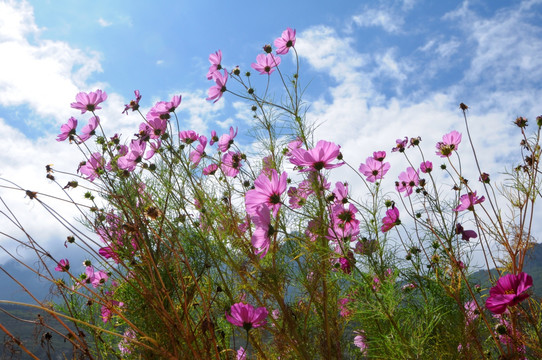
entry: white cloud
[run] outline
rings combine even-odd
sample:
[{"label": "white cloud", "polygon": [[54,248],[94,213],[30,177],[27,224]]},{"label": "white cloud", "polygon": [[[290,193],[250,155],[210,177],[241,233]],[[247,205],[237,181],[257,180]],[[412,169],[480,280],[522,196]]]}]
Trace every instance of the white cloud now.
[{"label": "white cloud", "polygon": [[[82,89],[86,90],[89,85],[85,83],[92,73],[102,71],[100,63],[100,55],[96,53],[86,53],[78,49],[74,49],[65,42],[45,40],[40,37],[40,31],[34,22],[33,11],[27,2],[0,2],[0,53],[5,55],[0,57],[0,106],[15,106],[26,105],[41,118],[51,118],[53,123],[59,124],[65,120],[69,113],[69,105],[74,99],[76,93]],[[38,126],[40,119],[28,121],[34,126]],[[100,84],[93,84],[93,89]],[[28,40],[33,37],[33,41]]]},{"label": "white cloud", "polygon": [[400,2],[379,2],[378,6],[365,6],[361,12],[351,17],[352,24],[348,24],[347,28],[347,32],[353,31],[353,25],[360,27],[379,27],[386,32],[397,34],[403,32],[404,18],[406,12],[412,9],[415,5],[415,0],[407,0]]},{"label": "white cloud", "polygon": [[11,0],[10,1],[0,2],[0,42],[25,40],[26,36],[30,34],[37,34],[39,30],[34,21],[33,9],[27,2],[18,2]]},{"label": "white cloud", "polygon": [[395,33],[400,31],[403,20],[399,18],[385,10],[381,9],[367,9],[361,13],[352,17],[352,21],[358,26],[363,27],[380,27],[384,30],[391,33]]},{"label": "white cloud", "polygon": [[210,134],[209,127],[216,119],[225,105],[225,99],[215,103],[205,100],[206,98],[205,94],[201,89],[193,92],[183,92],[182,103],[178,110],[180,125],[181,129],[190,129],[202,134]]},{"label": "white cloud", "polygon": [[[385,150],[389,153],[397,138],[421,136],[424,154],[438,165],[442,162],[434,156],[434,145],[444,134],[455,128],[463,133],[463,142],[461,146],[463,169],[468,169],[468,176],[473,186],[478,187],[475,163],[470,151],[459,103],[464,102],[470,106],[469,122],[473,140],[483,171],[489,172],[495,182],[504,178],[500,173],[522,159],[519,150],[519,133],[513,131],[511,122],[518,114],[533,118],[540,112],[542,60],[538,55],[542,52],[541,27],[528,23],[529,15],[524,4],[501,11],[491,18],[483,18],[472,13],[466,4],[452,15],[469,39],[463,41],[454,36],[439,35],[417,48],[423,52],[431,52],[436,55],[433,60],[413,66],[417,55],[398,57],[393,46],[372,54],[360,52],[354,45],[352,32],[346,37],[341,36],[331,28],[320,26],[312,27],[300,33],[296,45],[302,57],[316,71],[329,75],[337,83],[312,102],[306,118],[320,125],[316,131],[316,140],[325,139],[341,144],[344,157],[355,168],[376,150]],[[435,87],[426,86],[418,92],[404,93],[399,97],[383,93],[377,85],[383,81],[394,81],[398,88],[395,93],[402,94],[401,84],[418,83],[419,73],[413,70],[425,71],[434,65],[433,70],[446,65],[435,63],[452,58],[459,52],[468,58],[466,71],[458,73],[454,85]],[[393,179],[408,166],[402,157],[394,154],[389,157],[393,169],[387,177]],[[344,167],[335,172],[335,180],[347,180],[355,185],[359,183],[351,171]],[[413,152],[414,166],[420,161]],[[465,50],[465,41],[471,46]],[[314,43],[323,44],[315,48]]]},{"label": "white cloud", "polygon": [[102,18],[99,18],[98,21],[99,25],[103,27],[108,27],[112,25],[113,23]]}]

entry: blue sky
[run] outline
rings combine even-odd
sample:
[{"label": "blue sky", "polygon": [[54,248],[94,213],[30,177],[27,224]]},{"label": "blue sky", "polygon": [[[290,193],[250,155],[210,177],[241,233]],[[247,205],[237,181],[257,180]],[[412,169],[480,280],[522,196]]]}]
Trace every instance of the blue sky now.
[{"label": "blue sky", "polygon": [[[157,100],[167,100],[174,94],[183,94],[180,115],[183,129],[193,129],[208,135],[214,128],[221,134],[232,124],[244,129],[250,124],[245,105],[232,96],[226,96],[214,105],[204,100],[211,82],[206,80],[209,53],[222,49],[225,67],[239,66],[248,70],[263,45],[272,42],[288,26],[297,29],[297,49],[300,55],[302,84],[309,84],[305,98],[311,105],[307,114],[309,119],[320,124],[316,136],[340,143],[346,158],[356,166],[375,150],[391,150],[396,139],[406,136],[421,136],[429,154],[445,132],[455,129],[463,132],[462,117],[457,105],[462,101],[470,106],[470,121],[482,162],[488,172],[497,172],[517,161],[519,141],[510,124],[519,115],[533,119],[542,113],[542,1],[430,1],[414,0],[392,1],[278,1],[265,3],[252,1],[109,1],[77,2],[66,0],[34,1],[0,1],[0,133],[4,134],[0,159],[0,176],[14,181],[27,188],[42,192],[55,191],[44,177],[43,165],[51,163],[67,171],[75,171],[80,159],[73,147],[55,142],[61,124],[74,115],[83,126],[89,118],[68,107],[77,92],[103,89],[110,95],[101,115],[104,126],[130,136],[140,123],[137,117],[120,115],[124,104],[132,100],[134,88],[143,94],[142,106],[147,109]],[[21,212],[34,214],[29,227],[41,231],[46,238],[54,238],[55,230],[43,229],[42,213],[29,201],[11,193],[6,195]],[[283,60],[284,71],[294,71],[290,53]],[[238,140],[246,146],[250,146],[250,138],[242,135]],[[473,166],[472,159],[465,159],[465,167]]]}]

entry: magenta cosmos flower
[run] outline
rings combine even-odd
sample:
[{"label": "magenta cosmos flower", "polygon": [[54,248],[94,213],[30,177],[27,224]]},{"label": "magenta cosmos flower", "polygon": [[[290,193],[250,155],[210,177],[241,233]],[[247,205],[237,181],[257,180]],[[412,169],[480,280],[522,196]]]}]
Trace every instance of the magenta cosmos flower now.
[{"label": "magenta cosmos flower", "polygon": [[247,192],[245,199],[246,210],[249,215],[256,215],[256,211],[261,204],[265,204],[273,211],[273,215],[276,217],[281,206],[281,195],[286,191],[287,183],[287,173],[283,172],[279,177],[276,169],[271,169],[271,179],[265,173],[261,173],[254,183],[255,188]]},{"label": "magenta cosmos flower", "polygon": [[490,290],[490,295],[486,301],[486,307],[492,312],[496,314],[503,314],[509,306],[513,306],[524,300],[530,296],[526,291],[533,285],[533,280],[531,276],[523,272],[517,275],[513,274],[508,274],[498,279],[497,283]]},{"label": "magenta cosmos flower", "polygon": [[420,170],[424,173],[429,173],[432,171],[433,167],[433,165],[431,161],[425,161],[420,164]]},{"label": "magenta cosmos flower", "polygon": [[338,158],[340,154],[340,146],[324,140],[320,140],[315,147],[315,148],[308,150],[301,148],[297,148],[291,149],[290,156],[290,162],[295,165],[302,167],[301,172],[314,171],[319,171],[323,169],[332,169],[343,165],[344,162],[334,164],[331,162]]},{"label": "magenta cosmos flower", "polygon": [[224,175],[231,177],[236,177],[238,174],[243,164],[241,162],[243,157],[241,153],[237,152],[229,151],[222,157],[222,163],[220,167]]},{"label": "magenta cosmos flower", "polygon": [[74,117],[70,117],[70,118],[67,123],[62,125],[61,128],[61,134],[58,135],[56,140],[59,141],[63,141],[69,138],[70,144],[73,139],[74,141],[74,136],[76,133],[76,129],[78,122]]},{"label": "magenta cosmos flower", "polygon": [[209,80],[213,79],[213,73],[222,69],[221,63],[222,59],[222,54],[221,50],[216,51],[216,52],[209,55],[209,61],[211,64],[209,70],[207,74],[207,79]]},{"label": "magenta cosmos flower", "polygon": [[218,147],[221,152],[225,152],[228,151],[231,146],[234,142],[234,138],[235,138],[238,132],[238,127],[234,130],[232,126],[231,126],[229,130],[229,133],[225,134],[222,135],[218,141]]},{"label": "magenta cosmos flower", "polygon": [[273,69],[281,63],[281,58],[272,54],[259,54],[257,56],[256,63],[252,63],[250,66],[261,74],[266,74],[270,75],[275,69]]},{"label": "magenta cosmos flower", "polygon": [[404,196],[406,197],[411,195],[413,191],[414,187],[419,185],[419,176],[418,171],[414,170],[414,168],[410,167],[403,172],[399,175],[399,180],[396,184],[396,187],[399,192],[405,192]]},{"label": "magenta cosmos flower", "polygon": [[275,232],[273,226],[271,225],[270,208],[265,204],[261,204],[257,209],[255,215],[251,217],[253,223],[255,224],[256,228],[252,235],[251,240],[252,245],[255,249],[255,254],[258,255],[258,253],[262,259],[266,255],[269,249],[271,242],[271,237]]},{"label": "magenta cosmos flower", "polygon": [[453,151],[457,150],[463,136],[458,132],[454,130],[454,131],[444,135],[441,142],[437,142],[436,147],[437,149],[436,154],[441,157],[449,157]]},{"label": "magenta cosmos flower", "polygon": [[289,27],[287,27],[287,29],[283,31],[283,32],[280,38],[277,38],[274,42],[274,44],[277,49],[276,48],[276,53],[279,54],[283,55],[288,53],[290,48],[295,46],[296,38],[295,39],[296,34],[296,30]]},{"label": "magenta cosmos flower", "polygon": [[61,259],[58,263],[54,270],[59,272],[63,272],[68,271],[70,267],[69,260],[67,259]]},{"label": "magenta cosmos flower", "polygon": [[136,100],[131,100],[129,104],[125,104],[125,108],[122,113],[128,115],[128,110],[130,109],[133,111],[137,111],[139,108],[139,101],[140,101],[142,96],[141,95],[139,91],[140,90],[135,90],[134,93],[136,98],[134,99]]},{"label": "magenta cosmos flower", "polygon": [[87,93],[81,92],[76,95],[76,102],[71,103],[71,107],[80,110],[82,114],[88,111],[92,112],[102,108],[98,106],[96,106],[107,99],[107,94],[99,89],[94,92]]},{"label": "magenta cosmos flower", "polygon": [[373,183],[377,180],[382,179],[385,174],[387,173],[390,168],[390,163],[388,162],[384,163],[378,160],[374,157],[368,157],[365,164],[362,163],[359,168],[359,170],[362,174],[366,176],[366,180]]},{"label": "magenta cosmos flower", "polygon": [[219,71],[215,71],[212,76],[212,78],[215,82],[215,85],[208,89],[208,98],[205,100],[214,100],[213,102],[215,103],[222,97],[223,93],[227,91],[226,85],[228,77],[228,73],[225,68],[223,76]]},{"label": "magenta cosmos flower", "polygon": [[250,304],[246,304],[241,302],[235,304],[231,306],[230,315],[226,312],[225,316],[228,321],[232,324],[244,328],[247,332],[253,328],[264,327],[267,323],[268,310],[264,307],[260,307],[256,309]]},{"label": "magenta cosmos flower", "polygon": [[196,149],[191,152],[189,156],[189,160],[196,166],[198,165],[202,158],[206,156],[205,150],[207,143],[207,137],[203,135],[202,135],[197,139],[199,140],[199,144],[197,145]]},{"label": "magenta cosmos flower", "polygon": [[91,119],[90,117],[89,123],[83,127],[81,131],[81,135],[79,135],[80,143],[84,142],[94,135],[95,135],[96,128],[99,126],[100,121],[99,117],[95,116],[94,115]]},{"label": "magenta cosmos flower", "polygon": [[179,137],[181,141],[182,142],[186,144],[190,144],[198,140],[199,136],[195,131],[191,130],[185,130],[179,132]]},{"label": "magenta cosmos flower", "polygon": [[477,238],[477,234],[475,231],[471,230],[465,230],[461,224],[457,222],[455,232],[457,235],[461,235],[462,240],[469,241],[470,241],[471,238]]},{"label": "magenta cosmos flower", "polygon": [[89,160],[84,163],[79,169],[79,172],[87,176],[87,180],[92,181],[99,177],[104,168],[105,163],[105,159],[101,155],[100,153],[96,152],[90,156]]},{"label": "magenta cosmos flower", "polygon": [[381,228],[381,232],[386,232],[390,230],[395,226],[401,224],[401,222],[399,218],[399,211],[397,208],[393,207],[392,208],[387,210],[386,212],[386,216],[382,219],[383,224]]},{"label": "magenta cosmos flower", "polygon": [[461,203],[453,210],[457,212],[465,210],[473,211],[474,210],[474,206],[475,204],[479,204],[486,200],[484,196],[480,197],[477,196],[476,191],[474,192],[470,192],[467,194],[465,194],[460,197],[460,201]]}]

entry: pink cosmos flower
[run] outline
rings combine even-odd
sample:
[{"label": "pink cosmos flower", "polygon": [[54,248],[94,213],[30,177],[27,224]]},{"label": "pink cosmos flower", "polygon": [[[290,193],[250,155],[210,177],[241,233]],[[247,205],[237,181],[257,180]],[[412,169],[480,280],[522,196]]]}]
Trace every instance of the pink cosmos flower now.
[{"label": "pink cosmos flower", "polygon": [[260,74],[266,74],[270,75],[275,69],[273,69],[281,63],[281,57],[270,54],[261,54],[257,55],[256,63],[252,63],[251,66],[253,69],[260,72]]},{"label": "pink cosmos flower", "polygon": [[88,111],[92,112],[102,108],[98,106],[96,106],[107,99],[107,94],[99,89],[94,92],[87,93],[81,92],[76,95],[76,102],[71,103],[71,107],[80,110],[82,114]]},{"label": "pink cosmos flower", "polygon": [[458,132],[454,130],[454,131],[444,135],[441,142],[436,143],[437,152],[435,153],[441,157],[449,157],[453,151],[457,150],[463,136]]},{"label": "pink cosmos flower", "polygon": [[306,150],[302,148],[297,148],[291,149],[290,163],[302,167],[301,172],[314,171],[319,171],[323,169],[332,169],[343,165],[344,162],[332,164],[332,161],[336,160],[340,155],[340,146],[324,140],[320,140],[314,148],[309,150]]},{"label": "pink cosmos flower", "polygon": [[234,131],[233,127],[230,127],[229,134],[223,134],[218,141],[218,147],[220,151],[225,152],[227,151],[234,142],[234,138],[235,138],[238,132],[238,128],[234,129],[236,130]]},{"label": "pink cosmos flower", "polygon": [[65,272],[69,270],[70,266],[69,261],[68,259],[61,259],[58,263],[56,267],[55,266],[55,271],[61,272]]},{"label": "pink cosmos flower", "polygon": [[338,182],[335,185],[335,189],[333,190],[334,200],[335,203],[339,203],[346,204],[348,201],[348,183]]},{"label": "pink cosmos flower", "polygon": [[433,165],[431,161],[425,161],[420,164],[420,170],[424,173],[429,173],[432,171],[433,167]]},{"label": "pink cosmos flower", "polygon": [[128,114],[128,110],[130,109],[133,111],[137,111],[139,108],[139,101],[140,101],[142,96],[140,94],[139,90],[135,90],[134,93],[136,97],[136,99],[135,100],[131,100],[129,104],[125,104],[125,108],[122,113],[125,113],[127,116]]},{"label": "pink cosmos flower", "polygon": [[384,151],[375,151],[374,153],[373,151],[373,156],[374,160],[376,160],[382,163],[386,156],[386,152]]},{"label": "pink cosmos flower", "polygon": [[150,128],[150,132],[149,135],[151,139],[157,139],[159,138],[166,133],[168,121],[164,119],[158,118],[160,117],[156,117],[149,120],[148,119],[148,124]]},{"label": "pink cosmos flower", "polygon": [[131,354],[132,352],[131,342],[130,340],[136,339],[136,333],[131,329],[129,329],[124,332],[124,338],[119,342],[118,347],[122,354]]},{"label": "pink cosmos flower", "polygon": [[338,305],[340,312],[340,316],[343,317],[348,317],[352,315],[353,314],[353,310],[348,308],[348,303],[353,302],[354,302],[354,300],[347,296],[347,297],[339,299],[338,301]]},{"label": "pink cosmos flower", "polygon": [[215,130],[212,130],[211,132],[211,136],[209,144],[210,144],[211,147],[216,141],[217,143],[219,139]]},{"label": "pink cosmos flower", "polygon": [[403,285],[402,288],[403,291],[407,292],[415,289],[418,286],[414,283],[410,283]]},{"label": "pink cosmos flower", "polygon": [[462,239],[463,240],[468,241],[472,238],[477,238],[477,234],[475,231],[471,230],[464,230],[464,229],[460,223],[457,223],[456,226],[455,232],[457,235],[461,235]]},{"label": "pink cosmos flower", "polygon": [[285,155],[289,157],[292,156],[292,151],[298,149],[300,149],[303,145],[303,141],[299,138],[295,140],[290,142],[288,145],[288,150]]},{"label": "pink cosmos flower", "polygon": [[305,194],[300,191],[297,187],[290,187],[287,192],[287,194],[289,198],[289,204],[292,209],[298,209],[302,207],[305,203],[306,202],[306,198]]},{"label": "pink cosmos flower", "polygon": [[208,89],[208,98],[205,100],[214,100],[214,104],[222,97],[223,93],[227,91],[226,85],[228,77],[228,73],[225,68],[223,76],[219,71],[215,71],[212,76],[215,82],[215,85]]},{"label": "pink cosmos flower", "polygon": [[498,279],[497,283],[490,290],[490,295],[486,301],[486,307],[492,312],[496,314],[503,314],[509,306],[514,306],[530,296],[526,291],[533,285],[533,280],[531,276],[522,272],[517,275],[513,274],[508,274]]},{"label": "pink cosmos flower", "polygon": [[187,130],[183,131],[180,131],[179,133],[179,137],[182,143],[190,144],[198,140],[198,135],[195,131],[191,130]]},{"label": "pink cosmos flower", "polygon": [[457,212],[465,210],[473,211],[474,210],[474,206],[475,204],[479,204],[486,200],[484,196],[483,196],[479,198],[476,193],[476,191],[474,192],[470,192],[467,194],[462,195],[460,198],[460,202],[462,202],[453,210]]},{"label": "pink cosmos flower", "polygon": [[209,165],[202,170],[203,174],[207,176],[212,175],[214,175],[218,169],[219,168],[217,164],[211,164]]},{"label": "pink cosmos flower", "polygon": [[365,333],[362,329],[358,331],[354,331],[354,335],[355,333],[356,335],[354,339],[354,345],[358,347],[363,355],[366,355],[368,347],[366,338]]},{"label": "pink cosmos flower", "polygon": [[469,301],[464,304],[465,314],[465,322],[466,326],[468,326],[475,320],[479,317],[479,310],[477,306],[475,301],[471,300],[472,301]]},{"label": "pink cosmos flower", "polygon": [[99,270],[97,273],[92,266],[87,266],[86,269],[85,273],[86,275],[85,282],[88,283],[92,284],[94,288],[96,288],[101,285],[102,285],[107,281],[108,277],[107,272],[106,274],[103,270]]},{"label": "pink cosmos flower", "polygon": [[396,141],[396,147],[392,148],[392,152],[398,152],[396,151],[403,152],[404,152],[408,143],[408,137],[404,137],[406,138],[404,140],[398,139]]},{"label": "pink cosmos flower", "polygon": [[196,166],[198,165],[202,158],[206,156],[205,150],[207,143],[207,137],[203,135],[202,135],[198,138],[199,142],[199,143],[195,150],[192,151],[189,156],[189,160]]},{"label": "pink cosmos flower", "polygon": [[105,164],[105,160],[100,153],[96,152],[91,155],[88,161],[84,162],[86,163],[80,167],[78,171],[83,175],[87,175],[87,179],[90,181],[94,181],[98,176],[99,178],[100,173],[103,169]]},{"label": "pink cosmos flower", "polygon": [[102,305],[101,308],[101,317],[103,322],[106,323],[110,321],[112,317],[113,313],[112,312],[112,307],[123,307],[124,303],[119,301],[113,300],[109,300],[109,302],[108,306]]},{"label": "pink cosmos flower", "polygon": [[355,215],[358,211],[354,205],[350,203],[346,209],[342,203],[333,206],[331,215],[334,228],[345,229],[355,229],[359,227],[360,221],[355,218]]},{"label": "pink cosmos flower", "polygon": [[251,218],[256,227],[255,231],[253,233],[251,240],[252,245],[255,249],[255,253],[257,256],[259,253],[262,259],[267,253],[269,249],[271,242],[270,238],[274,233],[274,229],[271,223],[270,211],[269,207],[265,204],[261,204],[257,209],[255,213]]},{"label": "pink cosmos flower", "polygon": [[246,210],[249,215],[255,215],[258,208],[261,204],[265,204],[273,211],[273,215],[276,217],[281,206],[281,195],[286,191],[287,181],[287,173],[283,172],[279,177],[276,169],[271,169],[271,179],[263,173],[255,180],[254,184],[255,188],[253,190],[249,190],[246,194],[245,200]]},{"label": "pink cosmos flower", "polygon": [[[359,226],[353,227],[350,226],[346,227],[333,226],[328,228],[328,235],[325,235],[327,239],[337,244],[340,242],[344,244],[345,243],[356,241],[360,233]],[[360,222],[356,220],[358,224]]]},{"label": "pink cosmos flower", "polygon": [[366,181],[373,183],[377,180],[383,179],[383,176],[387,173],[390,168],[390,163],[388,162],[384,163],[378,160],[373,157],[368,157],[365,164],[362,163],[359,168],[359,170],[362,174],[366,176]]},{"label": "pink cosmos flower", "polygon": [[[159,117],[165,120],[169,119],[170,117],[169,113],[174,112],[180,104],[182,100],[182,95],[174,95],[171,101],[167,102],[165,101],[161,101],[155,104],[154,106],[147,115],[147,119],[149,115],[154,117],[155,116]],[[167,116],[161,116],[165,114]]]},{"label": "pink cosmos flower", "polygon": [[306,202],[308,196],[314,193],[311,183],[308,179],[307,179],[300,183],[298,187],[290,187],[287,193],[289,197],[289,203],[292,208],[295,209],[301,208]]},{"label": "pink cosmos flower", "polygon": [[[333,266],[332,270],[335,271],[339,268],[343,273],[347,274],[351,274],[352,268],[352,264],[355,264],[355,259],[353,253],[350,251],[348,251],[348,254],[340,257],[331,259]],[[335,252],[338,252],[337,248],[341,248],[338,245],[335,250]]]},{"label": "pink cosmos flower", "polygon": [[236,356],[236,360],[246,360],[246,350],[242,347],[240,347],[237,352]]},{"label": "pink cosmos flower", "polygon": [[170,101],[166,103],[169,112],[174,112],[178,107],[180,104],[182,100],[182,95],[174,95]]},{"label": "pink cosmos flower", "polygon": [[151,149],[147,151],[144,157],[144,160],[149,160],[160,150],[161,146],[161,141],[162,140],[158,139],[154,142],[149,142],[150,148]]},{"label": "pink cosmos flower", "polygon": [[289,27],[287,27],[287,29],[283,31],[283,32],[280,38],[277,38],[274,42],[274,44],[277,49],[276,48],[276,53],[279,54],[283,55],[288,53],[290,48],[295,46],[296,38],[295,39],[296,34],[296,30],[294,28],[293,30]]},{"label": "pink cosmos flower", "polygon": [[386,232],[393,228],[395,226],[400,224],[401,222],[399,218],[399,211],[397,208],[393,207],[392,208],[387,210],[386,212],[386,216],[382,219],[383,225],[381,228],[381,232]]},{"label": "pink cosmos flower", "polygon": [[222,157],[222,161],[221,168],[222,172],[227,176],[232,177],[236,177],[238,174],[242,165],[241,161],[242,159],[242,154],[238,152],[229,151]]},{"label": "pink cosmos flower", "polygon": [[396,187],[399,192],[405,192],[404,196],[406,197],[411,195],[413,191],[414,187],[419,185],[419,176],[418,171],[414,170],[412,167],[408,167],[405,172],[402,172],[399,176],[400,181],[396,182]]},{"label": "pink cosmos flower", "polygon": [[167,120],[171,118],[171,116],[169,112],[169,106],[167,102],[165,101],[159,101],[152,107],[146,115],[146,119],[149,120],[153,118],[160,118],[164,120]]},{"label": "pink cosmos flower", "polygon": [[61,128],[61,134],[58,135],[56,140],[59,141],[63,141],[69,138],[70,144],[74,139],[74,137],[76,133],[76,129],[78,122],[74,117],[70,117],[70,118],[67,123],[62,125]]},{"label": "pink cosmos flower", "polygon": [[228,321],[232,324],[236,326],[241,327],[247,331],[252,330],[250,329],[261,327],[266,325],[267,323],[268,310],[264,307],[260,307],[255,309],[251,304],[246,304],[241,302],[235,304],[231,306],[230,315],[226,312],[225,316]]},{"label": "pink cosmos flower", "polygon": [[119,257],[111,247],[112,246],[107,246],[105,247],[101,247],[98,252],[100,255],[107,259],[113,258],[117,264],[118,262],[119,264],[120,260]]},{"label": "pink cosmos flower", "polygon": [[120,169],[124,170],[131,171],[135,170],[137,164],[141,162],[145,153],[146,145],[147,143],[141,140],[132,140],[130,146],[130,152],[127,154],[121,157],[117,160],[117,164]]},{"label": "pink cosmos flower", "polygon": [[207,74],[207,79],[212,81],[213,77],[213,73],[222,69],[221,63],[222,59],[222,54],[221,50],[216,51],[216,52],[209,55],[209,61],[211,64],[209,68],[209,70]]},{"label": "pink cosmos flower", "polygon": [[96,116],[94,117],[90,118],[89,123],[82,128],[81,135],[79,135],[80,143],[84,142],[90,138],[91,136],[95,135],[95,130],[98,126],[100,122],[100,118]]}]

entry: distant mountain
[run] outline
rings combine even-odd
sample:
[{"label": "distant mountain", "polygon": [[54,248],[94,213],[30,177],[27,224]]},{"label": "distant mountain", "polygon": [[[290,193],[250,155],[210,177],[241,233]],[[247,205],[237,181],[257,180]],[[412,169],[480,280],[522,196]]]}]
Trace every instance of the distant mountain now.
[{"label": "distant mountain", "polygon": [[[538,297],[542,297],[542,244],[537,243],[529,252],[525,259],[525,263],[522,271],[528,274],[533,278],[533,294]],[[483,288],[487,288],[491,287],[487,270],[481,270],[471,274],[470,278],[473,283],[480,284]],[[497,277],[497,271],[491,268],[491,272]]]},{"label": "distant mountain", "polygon": [[15,261],[11,261],[0,266],[1,269],[0,274],[0,300],[6,300],[29,303],[28,302],[34,303],[31,297],[14,281],[4,272],[6,272],[19,281],[39,300],[44,300],[49,293],[51,283],[39,278],[37,275],[22,265]]}]

